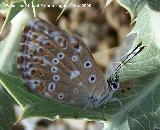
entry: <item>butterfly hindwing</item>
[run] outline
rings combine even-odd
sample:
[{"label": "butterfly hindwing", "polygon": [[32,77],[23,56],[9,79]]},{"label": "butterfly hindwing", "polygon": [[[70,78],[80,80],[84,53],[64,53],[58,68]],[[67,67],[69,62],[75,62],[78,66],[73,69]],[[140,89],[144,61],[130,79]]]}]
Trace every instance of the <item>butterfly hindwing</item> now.
[{"label": "butterfly hindwing", "polygon": [[105,87],[105,82],[101,70],[97,66],[90,52],[86,46],[83,42],[78,36],[71,34],[65,32],[60,30],[56,27],[40,19],[36,19],[29,23],[25,28],[23,34],[19,57],[18,58],[18,67],[20,71],[21,76],[27,85],[31,90],[35,92],[40,93],[54,100],[61,101],[65,103],[72,104],[76,106],[85,106],[85,102],[89,95],[93,95],[100,96],[103,91]]}]

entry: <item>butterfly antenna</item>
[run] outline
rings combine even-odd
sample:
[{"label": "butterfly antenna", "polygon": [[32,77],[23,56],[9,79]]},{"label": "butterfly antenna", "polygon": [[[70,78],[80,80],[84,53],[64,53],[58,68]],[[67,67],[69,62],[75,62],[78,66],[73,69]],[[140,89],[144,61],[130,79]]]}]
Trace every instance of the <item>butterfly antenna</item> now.
[{"label": "butterfly antenna", "polygon": [[[142,45],[142,41],[140,40],[139,44],[131,51],[123,61],[119,64],[111,75],[110,77],[111,77],[119,71],[123,66],[124,65],[133,58],[144,49],[145,46]],[[132,55],[133,53],[133,56],[130,55]],[[136,53],[134,53],[134,52],[135,52]],[[131,56],[131,57],[130,58],[130,56]]]}]

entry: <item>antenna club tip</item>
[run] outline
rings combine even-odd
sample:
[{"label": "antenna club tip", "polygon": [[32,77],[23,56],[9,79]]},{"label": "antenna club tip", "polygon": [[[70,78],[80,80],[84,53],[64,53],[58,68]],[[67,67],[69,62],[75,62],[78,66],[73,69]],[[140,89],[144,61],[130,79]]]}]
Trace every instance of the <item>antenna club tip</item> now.
[{"label": "antenna club tip", "polygon": [[143,49],[145,47],[147,46],[143,45],[142,39],[139,39],[138,46]]}]

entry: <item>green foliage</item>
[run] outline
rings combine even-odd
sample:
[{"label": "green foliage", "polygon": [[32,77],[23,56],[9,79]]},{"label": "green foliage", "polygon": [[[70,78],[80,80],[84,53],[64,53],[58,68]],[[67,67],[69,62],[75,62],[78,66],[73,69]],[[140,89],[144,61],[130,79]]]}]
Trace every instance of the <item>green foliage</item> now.
[{"label": "green foliage", "polygon": [[132,17],[132,18],[136,17],[142,8],[146,5],[147,5],[152,9],[158,11],[160,11],[160,1],[158,0],[118,0],[119,3],[127,9],[130,13]]},{"label": "green foliage", "polygon": [[11,130],[11,128],[13,124],[16,120],[15,118],[15,114],[13,105],[13,101],[6,91],[3,91],[5,90],[1,87],[3,86],[0,86],[0,130]]},{"label": "green foliage", "polygon": [[[135,20],[136,21],[135,26],[130,33],[137,33],[137,36],[133,43],[134,45],[138,43],[140,38],[145,46],[145,49],[133,59],[125,66],[121,70],[119,74],[120,78],[121,86],[126,82],[130,82],[131,90],[125,93],[116,92],[112,97],[119,100],[113,100],[107,103],[104,111],[104,115],[108,122],[110,122],[106,130],[148,130],[153,129],[156,127],[160,127],[160,86],[160,74],[159,76],[160,68],[160,35],[160,14],[158,13],[160,5],[160,2],[155,0],[119,0],[119,3],[125,7],[130,13]],[[94,110],[85,111],[82,109],[59,103],[45,98],[40,95],[33,94],[26,90],[16,71],[14,61],[16,61],[16,55],[12,55],[18,52],[17,50],[20,38],[21,28],[19,26],[17,33],[16,38],[11,40],[7,39],[0,44],[0,56],[4,58],[0,62],[0,82],[7,91],[17,102],[22,108],[23,112],[21,115],[20,119],[36,116],[54,120],[58,114],[62,118],[70,117],[68,118],[74,118],[75,116],[81,118],[98,119],[102,119],[102,110],[101,108]],[[10,8],[6,22],[7,23],[19,12],[24,8]],[[24,1],[16,1],[12,4],[20,4]],[[14,119],[9,120],[11,121],[5,120],[8,122],[12,122]],[[11,66],[12,73],[9,71]],[[13,104],[8,101],[9,105]],[[24,2],[32,2],[27,0]],[[2,105],[4,104],[0,102]]]}]

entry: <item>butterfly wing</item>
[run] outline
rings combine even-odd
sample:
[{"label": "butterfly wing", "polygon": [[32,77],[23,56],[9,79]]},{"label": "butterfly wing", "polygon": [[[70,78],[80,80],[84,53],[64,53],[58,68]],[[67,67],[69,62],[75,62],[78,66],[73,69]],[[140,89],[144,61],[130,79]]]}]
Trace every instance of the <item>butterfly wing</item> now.
[{"label": "butterfly wing", "polygon": [[86,46],[83,42],[78,36],[64,32],[59,29],[53,25],[46,22],[46,21],[39,19],[35,19],[28,24],[25,28],[23,34],[22,41],[20,49],[20,53],[18,57],[18,66],[21,76],[28,87],[34,92],[43,94],[47,97],[57,101],[61,101],[68,104],[72,104],[76,106],[86,106],[86,101],[89,95],[100,96],[106,87],[105,88],[106,84],[104,80],[103,75],[101,71],[96,64],[90,52]]}]

